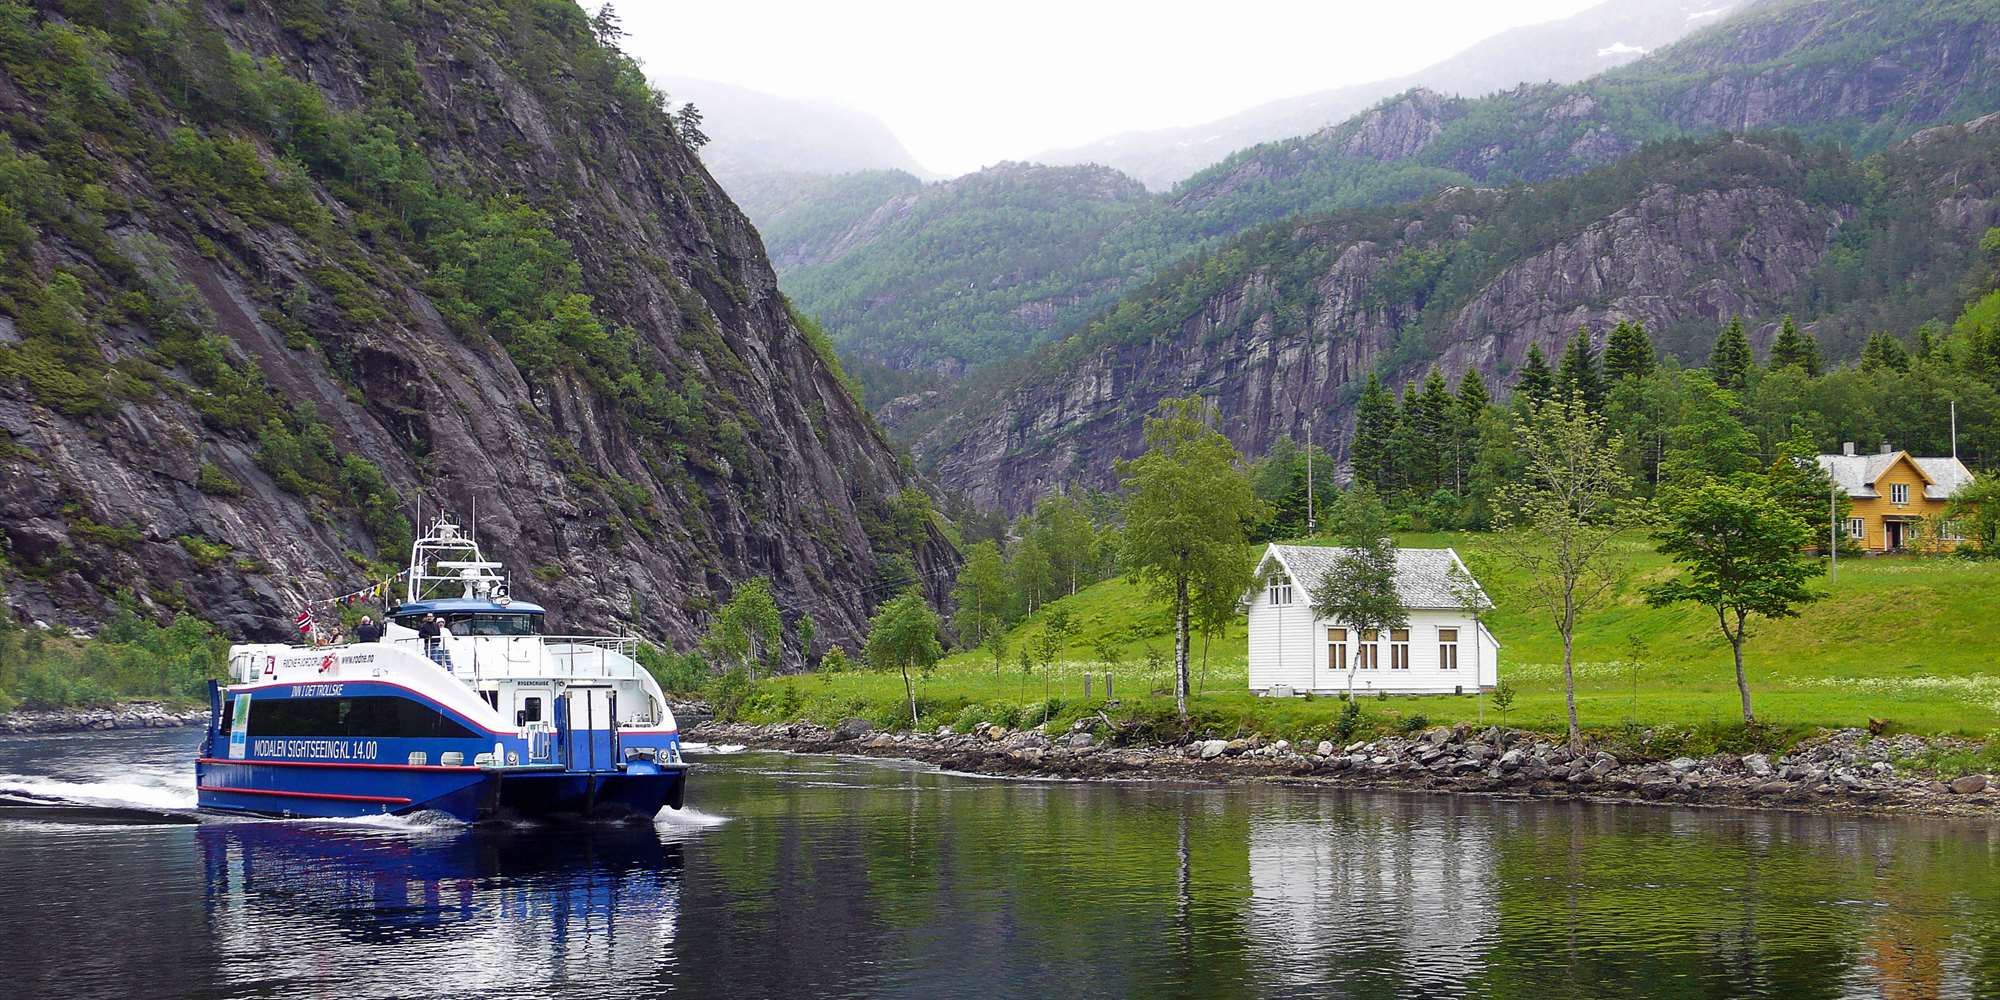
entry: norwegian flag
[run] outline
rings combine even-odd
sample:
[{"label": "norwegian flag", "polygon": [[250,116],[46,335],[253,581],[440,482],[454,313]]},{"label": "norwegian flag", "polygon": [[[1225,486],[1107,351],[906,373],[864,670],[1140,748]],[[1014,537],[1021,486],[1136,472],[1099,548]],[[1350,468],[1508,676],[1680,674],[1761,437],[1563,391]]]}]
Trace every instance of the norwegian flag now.
[{"label": "norwegian flag", "polygon": [[301,634],[310,636],[315,631],[315,620],[310,607],[301,610],[295,620],[296,626]]}]

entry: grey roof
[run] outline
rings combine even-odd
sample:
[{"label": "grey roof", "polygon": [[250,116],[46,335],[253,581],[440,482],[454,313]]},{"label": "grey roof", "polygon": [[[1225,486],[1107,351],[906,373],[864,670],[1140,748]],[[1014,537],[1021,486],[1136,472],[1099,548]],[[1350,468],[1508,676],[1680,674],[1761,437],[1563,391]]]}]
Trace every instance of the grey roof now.
[{"label": "grey roof", "polygon": [[[1397,591],[1402,604],[1409,608],[1440,609],[1459,609],[1467,606],[1463,596],[1454,591],[1451,578],[1452,568],[1457,567],[1471,577],[1452,548],[1397,548]],[[1303,587],[1307,595],[1316,592],[1321,581],[1349,550],[1341,547],[1273,544],[1267,549],[1266,560],[1274,556],[1291,571],[1295,585]]]},{"label": "grey roof", "polygon": [[[1839,455],[1818,455],[1818,463],[1838,487],[1851,497],[1870,498],[1880,496],[1873,485],[1905,452],[1893,452],[1886,454]],[[1950,457],[1908,457],[1932,483],[1925,488],[1926,498],[1945,499],[1973,480],[1972,474],[1958,459]]]}]

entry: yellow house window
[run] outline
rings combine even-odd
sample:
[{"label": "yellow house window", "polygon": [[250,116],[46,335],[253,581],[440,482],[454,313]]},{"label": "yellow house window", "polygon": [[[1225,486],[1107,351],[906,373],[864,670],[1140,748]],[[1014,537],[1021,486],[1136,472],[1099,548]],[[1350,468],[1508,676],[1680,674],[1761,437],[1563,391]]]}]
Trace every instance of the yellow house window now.
[{"label": "yellow house window", "polygon": [[1907,505],[1909,501],[1909,486],[1905,484],[1891,484],[1891,503],[1898,505]]},{"label": "yellow house window", "polygon": [[1846,534],[1853,539],[1863,539],[1865,532],[1865,523],[1863,518],[1857,517],[1850,517],[1846,523]]}]

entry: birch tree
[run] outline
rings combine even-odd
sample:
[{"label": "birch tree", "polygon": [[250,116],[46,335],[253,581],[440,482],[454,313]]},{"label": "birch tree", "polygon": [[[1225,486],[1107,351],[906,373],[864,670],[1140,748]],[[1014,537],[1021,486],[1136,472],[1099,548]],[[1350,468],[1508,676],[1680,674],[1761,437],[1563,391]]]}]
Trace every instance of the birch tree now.
[{"label": "birch tree", "polygon": [[1601,604],[1615,589],[1625,562],[1614,543],[1640,520],[1640,507],[1629,498],[1632,483],[1618,461],[1620,444],[1615,436],[1606,440],[1601,419],[1579,403],[1555,400],[1531,405],[1516,430],[1526,467],[1524,477],[1499,491],[1499,527],[1519,533],[1514,543],[1504,547],[1502,557],[1515,565],[1520,583],[1519,602],[1547,616],[1562,638],[1565,697],[1569,742],[1573,751],[1581,749],[1574,680],[1574,639],[1580,619]]},{"label": "birch tree", "polygon": [[1213,411],[1198,397],[1166,400],[1145,424],[1145,454],[1118,466],[1129,499],[1121,560],[1135,581],[1149,582],[1154,592],[1170,602],[1174,619],[1177,712],[1185,719],[1190,688],[1190,624],[1193,595],[1202,584],[1239,573],[1238,553],[1263,513],[1233,444],[1213,427]]}]

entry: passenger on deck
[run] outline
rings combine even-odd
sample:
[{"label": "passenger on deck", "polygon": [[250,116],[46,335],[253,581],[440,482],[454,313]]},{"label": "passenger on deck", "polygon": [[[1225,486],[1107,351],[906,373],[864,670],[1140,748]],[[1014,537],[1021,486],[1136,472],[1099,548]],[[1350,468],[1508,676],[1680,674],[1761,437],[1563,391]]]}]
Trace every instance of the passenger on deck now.
[{"label": "passenger on deck", "polygon": [[442,665],[444,661],[444,651],[440,639],[441,627],[435,615],[426,614],[417,627],[417,632],[427,654],[435,662]]},{"label": "passenger on deck", "polygon": [[356,642],[365,643],[379,642],[383,636],[384,630],[382,625],[375,622],[371,615],[364,615],[356,629]]}]

